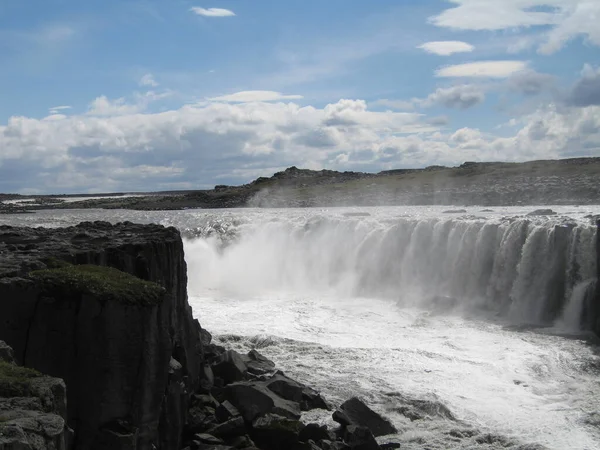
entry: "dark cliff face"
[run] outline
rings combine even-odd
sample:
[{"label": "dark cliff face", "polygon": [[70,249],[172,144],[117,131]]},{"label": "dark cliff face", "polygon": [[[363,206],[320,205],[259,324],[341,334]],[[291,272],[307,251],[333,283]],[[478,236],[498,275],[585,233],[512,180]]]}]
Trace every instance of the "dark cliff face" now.
[{"label": "dark cliff face", "polygon": [[[18,362],[64,380],[67,386],[68,424],[75,429],[76,448],[117,447],[126,439],[139,448],[179,448],[183,419],[189,395],[197,385],[201,366],[201,346],[198,322],[193,319],[186,292],[187,278],[182,240],[177,229],[154,225],[111,224],[95,222],[57,230],[0,227],[0,337],[13,347]],[[98,280],[82,278],[82,286],[74,286],[71,280],[64,281],[61,286],[49,285],[34,276],[36,271],[62,265],[61,260],[78,266],[86,264],[111,267],[130,275],[122,277],[122,282],[139,293],[138,279],[150,281],[163,288],[153,301],[143,301],[144,297],[116,300],[104,294],[113,288],[111,271],[106,273],[107,283],[103,284],[100,275],[99,289],[87,289],[87,284]],[[176,378],[170,369],[174,365],[183,366]]]}]

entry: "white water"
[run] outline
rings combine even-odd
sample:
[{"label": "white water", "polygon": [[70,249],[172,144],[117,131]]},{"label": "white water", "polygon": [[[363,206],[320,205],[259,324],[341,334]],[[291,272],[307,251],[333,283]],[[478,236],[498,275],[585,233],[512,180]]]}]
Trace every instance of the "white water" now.
[{"label": "white water", "polygon": [[[190,302],[201,323],[220,340],[243,351],[255,346],[291,376],[318,387],[334,404],[358,394],[372,407],[391,418],[401,432],[393,438],[407,449],[519,448],[518,443],[538,443],[550,449],[600,449],[600,362],[592,346],[577,338],[585,325],[586,295],[592,291],[596,273],[595,230],[582,216],[595,211],[553,206],[560,216],[549,218],[527,218],[523,215],[534,208],[495,208],[492,213],[469,207],[463,216],[443,214],[443,208],[402,208],[154,212],[108,211],[66,211],[0,218],[12,224],[58,226],[84,220],[155,222],[176,226],[194,239],[185,240]],[[415,398],[441,402],[452,411],[457,421],[434,415],[412,422],[398,410]],[[307,419],[327,421],[328,414],[313,413]],[[364,217],[343,215],[357,210],[369,213]],[[484,433],[506,437],[489,438]]]},{"label": "white water", "polygon": [[[490,444],[479,435],[460,439],[453,437],[468,424],[483,433],[499,434],[516,442],[541,444],[552,449],[600,449],[600,433],[588,423],[600,409],[600,378],[598,358],[580,341],[556,335],[580,331],[586,298],[595,277],[595,227],[579,222],[553,219],[519,220],[452,218],[440,215],[398,217],[397,210],[390,208],[366,217],[346,217],[338,211],[270,211],[259,214],[216,214],[193,231],[201,238],[186,241],[190,300],[203,325],[242,351],[257,346],[293,376],[317,386],[336,404],[357,393],[395,422],[401,432],[396,438],[407,448],[505,448],[500,441]],[[412,422],[398,412],[399,395],[438,401],[450,408],[460,422],[438,417]],[[530,324],[547,326],[542,331],[515,331],[506,324]]]}]

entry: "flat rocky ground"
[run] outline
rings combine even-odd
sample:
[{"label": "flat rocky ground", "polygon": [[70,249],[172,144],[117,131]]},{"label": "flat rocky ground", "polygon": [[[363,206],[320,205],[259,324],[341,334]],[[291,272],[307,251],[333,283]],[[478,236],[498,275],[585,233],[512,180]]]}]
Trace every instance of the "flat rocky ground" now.
[{"label": "flat rocky ground", "polygon": [[23,199],[31,202],[14,205],[0,203],[0,214],[33,211],[37,209],[91,208],[154,210],[165,210],[198,208],[269,207],[415,205],[485,205],[490,206],[568,204],[600,204],[600,157],[539,161],[520,163],[481,163],[467,162],[457,167],[434,166],[423,169],[403,169],[386,171],[375,174],[358,172],[314,171],[291,167],[268,178],[261,177],[248,184],[237,186],[220,185],[210,190],[157,193],[148,193],[144,196],[90,199],[78,202],[55,202],[51,196],[23,197],[0,193],[0,199]]}]

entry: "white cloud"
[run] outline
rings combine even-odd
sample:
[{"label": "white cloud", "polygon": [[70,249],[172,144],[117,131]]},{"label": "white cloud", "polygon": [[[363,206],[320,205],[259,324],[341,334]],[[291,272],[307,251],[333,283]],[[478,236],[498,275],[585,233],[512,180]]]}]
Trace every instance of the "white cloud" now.
[{"label": "white cloud", "polygon": [[0,125],[0,187],[3,192],[29,189],[41,191],[133,190],[199,188],[198,180],[208,184],[229,184],[249,181],[248,173],[269,175],[274,169],[292,165],[331,168],[342,170],[380,170],[393,167],[422,167],[436,164],[453,165],[469,160],[518,160],[593,155],[600,151],[600,106],[560,109],[546,107],[514,122],[517,131],[514,135],[501,137],[468,128],[439,133],[439,125],[447,125],[416,113],[369,110],[365,101],[358,99],[344,99],[321,108],[290,103],[249,102],[243,103],[209,102],[200,106],[187,106],[159,113],[144,113],[141,96],[129,103],[123,99],[111,100],[102,96],[91,103],[94,114],[50,116],[44,119],[12,117],[6,125]]},{"label": "white cloud", "polygon": [[143,75],[139,81],[139,85],[142,86],[156,87],[160,85],[157,83],[152,74],[148,73],[144,75]]},{"label": "white cloud", "polygon": [[302,99],[302,95],[285,95],[279,92],[258,90],[251,91],[243,91],[232,94],[217,97],[209,98],[209,101],[238,103],[261,102],[268,102],[284,100],[289,100]]},{"label": "white cloud", "polygon": [[459,41],[435,41],[431,42],[427,42],[417,47],[426,51],[426,52],[443,56],[448,56],[457,53],[472,52],[476,48],[472,45],[465,42]]},{"label": "white cloud", "polygon": [[62,111],[68,110],[72,108],[71,106],[65,105],[60,105],[62,106],[57,106],[49,108],[49,113],[53,115],[59,114]]},{"label": "white cloud", "polygon": [[446,66],[438,69],[434,74],[438,77],[476,77],[499,78],[505,78],[515,73],[527,69],[527,63],[523,61],[510,60],[504,61],[481,61],[477,62]]},{"label": "white cloud", "polygon": [[600,17],[600,2],[596,0],[449,0],[457,6],[442,11],[439,15],[430,18],[430,22],[438,26],[461,30],[500,30],[526,28],[540,26],[549,26],[550,30],[545,34],[545,38],[539,48],[540,53],[553,53],[560,49],[570,40],[582,36],[595,45],[600,45],[600,28],[598,24]]},{"label": "white cloud", "polygon": [[235,13],[231,10],[219,8],[210,8],[206,9],[201,7],[191,7],[190,11],[198,15],[209,17],[226,17],[235,16]]},{"label": "white cloud", "polygon": [[100,96],[92,101],[89,106],[88,114],[94,116],[114,116],[130,114],[134,114],[140,112],[141,108],[137,105],[127,104],[125,99],[121,98],[113,100],[108,99],[106,96]]},{"label": "white cloud", "polygon": [[369,103],[369,105],[387,107],[392,109],[401,110],[412,110],[415,108],[415,104],[414,100],[396,100],[384,99],[380,99]]},{"label": "white cloud", "polygon": [[439,104],[450,108],[467,109],[484,102],[485,98],[485,93],[481,87],[473,85],[458,85],[446,88],[439,88],[425,99],[422,103],[425,106],[430,106],[434,104]]}]

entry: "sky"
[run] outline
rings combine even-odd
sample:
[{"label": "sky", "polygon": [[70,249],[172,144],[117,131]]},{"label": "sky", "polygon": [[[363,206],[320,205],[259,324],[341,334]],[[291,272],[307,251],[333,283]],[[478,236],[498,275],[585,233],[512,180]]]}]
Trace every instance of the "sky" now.
[{"label": "sky", "polygon": [[467,161],[518,161],[600,155],[600,0],[331,0],[0,0],[0,191],[28,194],[55,193],[123,192],[212,188],[215,184],[241,184],[289,167],[377,172],[382,170],[440,165],[455,166]]}]

